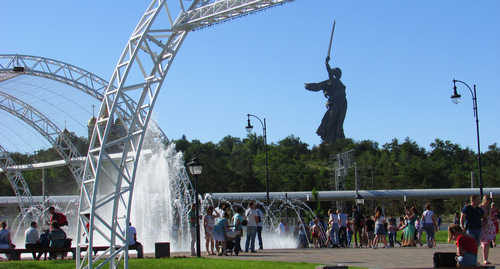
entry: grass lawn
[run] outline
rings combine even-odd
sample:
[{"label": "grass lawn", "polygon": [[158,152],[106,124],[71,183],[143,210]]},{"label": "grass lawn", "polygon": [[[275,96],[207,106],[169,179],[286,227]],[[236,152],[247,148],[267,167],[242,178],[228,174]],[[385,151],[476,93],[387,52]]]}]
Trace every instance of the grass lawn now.
[{"label": "grass lawn", "polygon": [[[285,262],[263,261],[233,260],[220,259],[192,258],[168,258],[164,259],[129,259],[129,268],[190,268],[188,269],[196,268],[212,269],[227,268],[249,269],[262,268],[270,268],[311,269],[320,264],[306,263]],[[27,261],[20,261],[0,262],[0,269],[9,268],[24,268],[22,269],[37,268],[44,269],[75,268],[75,260],[41,261]],[[349,267],[355,269],[356,267]]]},{"label": "grass lawn", "polygon": [[[437,244],[447,244],[448,237],[448,233],[447,230],[442,230],[436,233],[435,234],[435,239]],[[425,245],[427,243],[426,234],[427,233],[423,232],[421,238],[422,244],[424,244]],[[401,231],[398,231],[397,236],[397,240],[400,241],[401,237]],[[454,245],[454,241],[453,241],[449,243]]]}]

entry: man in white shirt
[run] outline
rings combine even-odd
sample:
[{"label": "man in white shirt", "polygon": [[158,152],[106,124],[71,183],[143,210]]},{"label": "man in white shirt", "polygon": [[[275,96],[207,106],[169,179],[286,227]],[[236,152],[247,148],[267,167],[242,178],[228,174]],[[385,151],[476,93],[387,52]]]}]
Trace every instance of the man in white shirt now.
[{"label": "man in white shirt", "polygon": [[141,243],[137,242],[137,235],[136,228],[131,225],[131,223],[129,223],[129,231],[128,238],[129,246],[136,245],[141,245]]},{"label": "man in white shirt", "polygon": [[248,252],[249,248],[252,253],[256,253],[255,248],[255,239],[257,231],[258,222],[258,214],[255,208],[255,206],[253,202],[249,202],[249,209],[247,210],[245,215],[247,220],[247,237],[245,247],[245,252]]},{"label": "man in white shirt", "polygon": [[344,247],[347,246],[347,221],[348,217],[346,214],[342,213],[341,209],[338,209],[337,212],[338,217],[339,221],[339,241],[340,247]]},{"label": "man in white shirt", "polygon": [[281,221],[279,225],[278,226],[278,235],[281,236],[285,236],[286,234],[286,228],[284,222],[285,224],[285,220],[283,219],[281,219]]},{"label": "man in white shirt", "polygon": [[[28,249],[39,248],[41,247],[39,241],[39,235],[37,229],[37,223],[35,222],[31,222],[30,228],[28,228],[25,232],[25,248]],[[36,260],[40,258],[41,254],[41,252],[37,258],[36,253],[37,252],[33,252],[32,255],[33,255],[33,259]]]}]

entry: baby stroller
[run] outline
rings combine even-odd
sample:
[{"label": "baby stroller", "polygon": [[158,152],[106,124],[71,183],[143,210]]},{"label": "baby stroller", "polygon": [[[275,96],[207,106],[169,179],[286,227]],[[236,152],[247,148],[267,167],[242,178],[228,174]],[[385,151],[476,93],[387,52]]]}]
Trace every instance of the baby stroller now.
[{"label": "baby stroller", "polygon": [[[235,239],[242,236],[243,230],[241,229],[237,229],[233,230],[225,231],[224,236],[225,234],[226,246],[226,253],[231,254],[231,256],[234,251],[235,256],[239,254],[239,250],[235,247]],[[236,227],[234,226],[226,226],[229,227]]]}]

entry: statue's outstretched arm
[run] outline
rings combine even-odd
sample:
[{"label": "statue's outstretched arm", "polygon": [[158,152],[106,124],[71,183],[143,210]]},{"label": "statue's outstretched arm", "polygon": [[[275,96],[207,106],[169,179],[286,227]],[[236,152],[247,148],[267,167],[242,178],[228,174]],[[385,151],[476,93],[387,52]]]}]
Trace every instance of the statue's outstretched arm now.
[{"label": "statue's outstretched arm", "polygon": [[310,91],[314,91],[317,92],[322,90],[324,91],[326,90],[328,86],[327,81],[329,80],[326,80],[319,83],[305,83],[305,88]]}]

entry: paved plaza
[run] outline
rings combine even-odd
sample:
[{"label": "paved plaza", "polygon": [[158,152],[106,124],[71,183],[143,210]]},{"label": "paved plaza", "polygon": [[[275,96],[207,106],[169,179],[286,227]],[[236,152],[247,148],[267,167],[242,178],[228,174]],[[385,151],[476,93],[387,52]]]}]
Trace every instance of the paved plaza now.
[{"label": "paved plaza", "polygon": [[[372,268],[404,268],[433,267],[433,252],[456,252],[456,247],[452,244],[438,244],[436,248],[416,247],[398,247],[387,249],[380,248],[376,249],[366,248],[357,249],[349,248],[330,249],[326,248],[316,249],[269,249],[259,250],[258,253],[242,253],[238,256],[207,256],[204,251],[202,257],[221,259],[256,260],[268,261],[301,262],[318,263],[328,265],[341,265]],[[490,255],[489,259],[493,266],[500,266],[500,247],[490,249]],[[189,252],[173,252],[170,257],[179,256],[189,256]],[[482,250],[480,247],[478,255],[478,260],[482,261]],[[145,256],[154,256],[154,254],[149,254]]]}]

